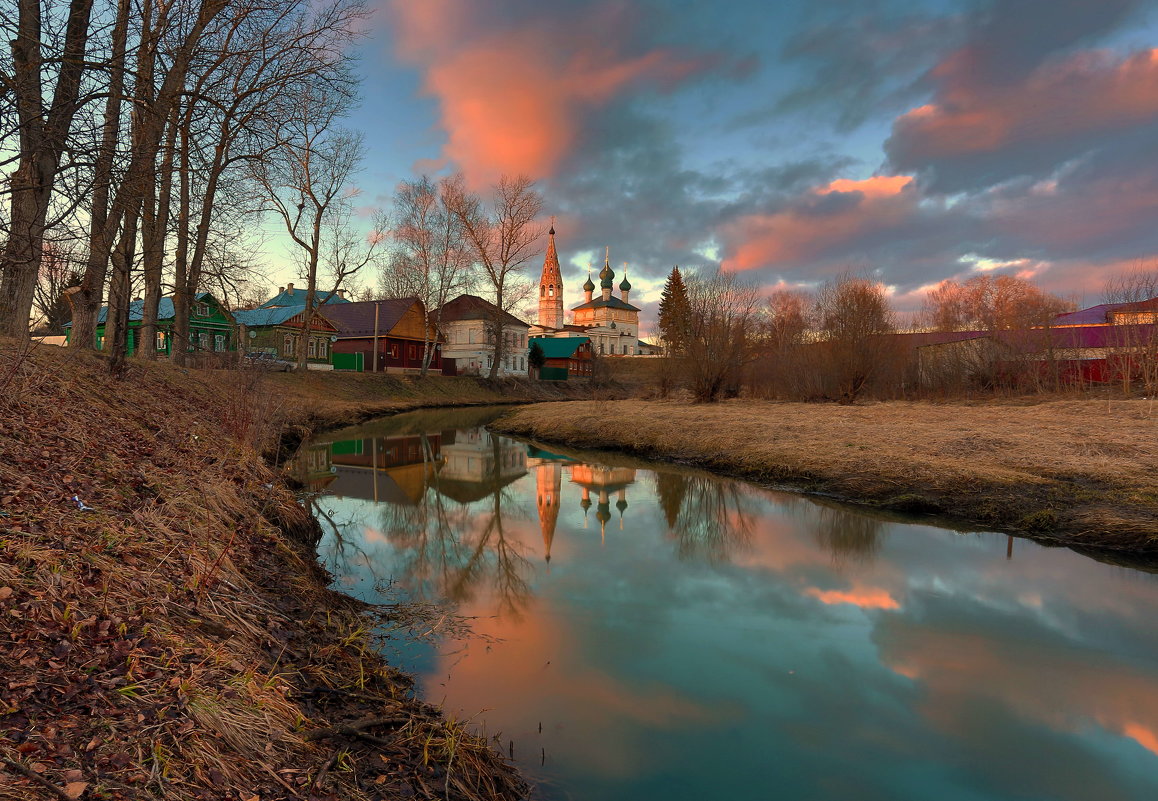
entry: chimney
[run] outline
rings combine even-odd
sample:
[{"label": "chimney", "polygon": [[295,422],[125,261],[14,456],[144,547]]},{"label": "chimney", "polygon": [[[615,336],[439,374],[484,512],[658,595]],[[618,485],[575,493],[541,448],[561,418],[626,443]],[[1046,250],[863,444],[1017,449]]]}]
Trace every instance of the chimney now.
[{"label": "chimney", "polygon": [[344,289],[338,289],[337,294],[339,298],[344,299],[346,298],[346,290]]},{"label": "chimney", "polygon": [[284,293],[285,289],[285,287],[279,287],[278,290],[278,294],[280,294]]},{"label": "chimney", "polygon": [[294,285],[291,281],[291,283],[287,283],[286,290],[291,296],[294,292]]}]

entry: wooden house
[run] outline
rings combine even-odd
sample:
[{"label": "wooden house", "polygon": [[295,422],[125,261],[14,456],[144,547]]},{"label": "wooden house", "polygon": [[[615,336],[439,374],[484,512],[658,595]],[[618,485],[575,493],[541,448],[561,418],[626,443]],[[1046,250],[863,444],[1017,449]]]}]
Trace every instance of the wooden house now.
[{"label": "wooden house", "polygon": [[544,380],[567,380],[571,378],[589,378],[592,374],[593,347],[590,339],[586,337],[540,337],[532,339],[532,343],[537,343],[542,350],[545,358],[544,366],[539,370],[539,379]]},{"label": "wooden house", "polygon": [[[190,304],[189,339],[186,350],[191,352],[222,353],[236,351],[235,322],[231,313],[209,293],[198,293]],[[175,310],[173,297],[162,297],[158,305],[156,328],[156,351],[159,356],[168,356],[172,353]],[[144,305],[143,299],[130,302],[127,338],[127,354],[132,355],[136,352],[141,334],[140,329]],[[95,345],[98,350],[103,350],[108,307],[103,307],[99,310],[95,332]],[[67,324],[69,335],[71,337],[71,324]]]},{"label": "wooden house", "polygon": [[325,315],[337,328],[337,339],[333,346],[335,369],[350,369],[368,372],[418,372],[422,366],[425,341],[430,341],[434,349],[429,366],[431,371],[442,372],[441,342],[433,321],[424,327],[424,307],[420,299],[412,297],[375,301],[350,302],[324,307]]},{"label": "wooden house", "polygon": [[[238,325],[238,339],[246,353],[267,353],[289,360],[296,360],[298,343],[303,335],[305,323],[305,305],[261,308],[252,310],[238,311],[232,313]],[[319,310],[314,312],[311,320],[307,344],[307,363],[312,366],[331,366],[331,342],[339,329]]]}]

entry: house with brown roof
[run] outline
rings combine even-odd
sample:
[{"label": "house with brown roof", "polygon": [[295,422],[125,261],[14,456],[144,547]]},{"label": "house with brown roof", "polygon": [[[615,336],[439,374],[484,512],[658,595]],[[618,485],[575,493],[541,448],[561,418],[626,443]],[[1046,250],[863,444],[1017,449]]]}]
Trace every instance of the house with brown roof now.
[{"label": "house with brown roof", "polygon": [[439,320],[444,339],[443,358],[448,362],[453,359],[455,374],[485,374],[489,372],[495,352],[494,341],[495,321],[501,319],[503,340],[500,356],[499,375],[528,375],[528,334],[530,326],[509,313],[498,309],[493,303],[474,295],[464,294],[445,304],[442,308]]},{"label": "house with brown roof", "polygon": [[418,373],[421,369],[426,347],[433,348],[428,369],[440,373],[443,367],[440,336],[432,321],[427,320],[423,303],[416,297],[372,301],[348,302],[325,307],[325,315],[337,328],[336,340],[333,345],[334,361],[336,369],[349,369],[373,372]]}]

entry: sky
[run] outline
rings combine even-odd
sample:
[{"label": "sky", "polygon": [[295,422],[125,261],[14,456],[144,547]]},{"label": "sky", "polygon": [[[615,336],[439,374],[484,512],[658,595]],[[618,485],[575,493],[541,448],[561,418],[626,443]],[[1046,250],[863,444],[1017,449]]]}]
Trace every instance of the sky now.
[{"label": "sky", "polygon": [[365,134],[368,151],[359,203],[386,207],[398,181],[461,170],[473,187],[483,190],[502,173],[525,173],[537,180],[554,223],[569,305],[576,303],[589,263],[599,269],[605,246],[617,275],[625,261],[646,321],[653,318],[662,282],[673,267],[737,271],[762,287],[811,288],[845,271],[874,275],[888,286],[898,309],[914,309],[937,282],[989,272],[1014,274],[1085,305],[1097,303],[1105,278],[1158,255],[1158,0],[805,0],[701,2],[678,0],[376,0],[368,36],[359,47],[364,100],[346,123]]}]

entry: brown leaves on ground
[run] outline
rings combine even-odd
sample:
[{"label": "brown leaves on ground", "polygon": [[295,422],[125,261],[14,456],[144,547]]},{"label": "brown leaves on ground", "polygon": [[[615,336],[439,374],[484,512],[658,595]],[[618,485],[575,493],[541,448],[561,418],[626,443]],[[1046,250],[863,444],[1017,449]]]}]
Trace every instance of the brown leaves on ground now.
[{"label": "brown leaves on ground", "polygon": [[[526,788],[511,768],[482,742],[446,723],[437,711],[410,698],[408,681],[382,661],[365,631],[371,629],[357,604],[325,589],[326,580],[309,549],[285,536],[279,525],[307,531],[309,520],[276,474],[263,463],[248,435],[265,423],[250,419],[236,432],[240,393],[269,391],[225,373],[185,371],[167,364],[131,364],[125,379],[110,378],[99,356],[45,348],[24,361],[0,401],[0,799],[77,798],[241,799],[518,798]],[[375,727],[367,733],[381,742],[343,734],[310,742],[306,732],[388,713],[405,723]],[[12,352],[0,341],[0,375]]]}]

